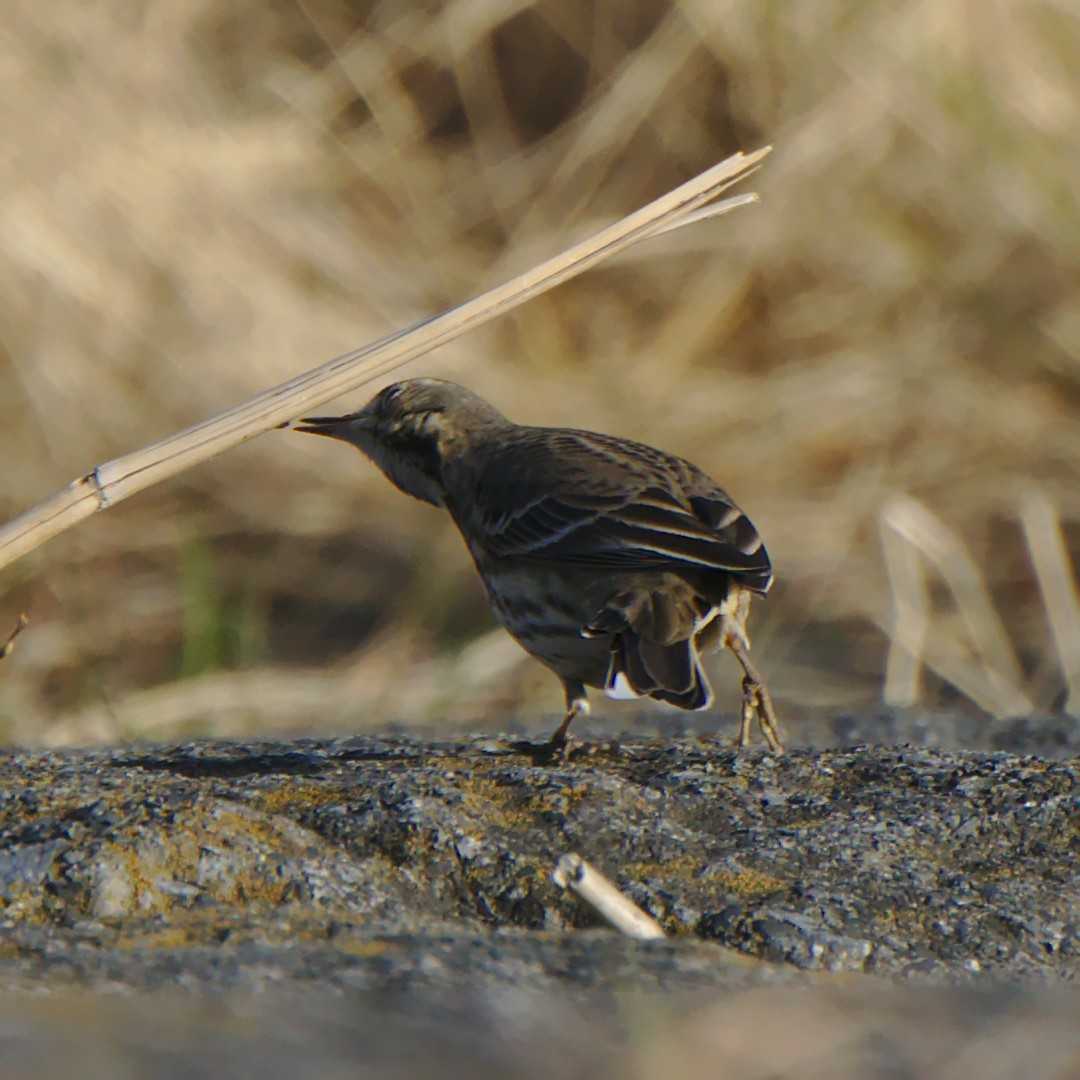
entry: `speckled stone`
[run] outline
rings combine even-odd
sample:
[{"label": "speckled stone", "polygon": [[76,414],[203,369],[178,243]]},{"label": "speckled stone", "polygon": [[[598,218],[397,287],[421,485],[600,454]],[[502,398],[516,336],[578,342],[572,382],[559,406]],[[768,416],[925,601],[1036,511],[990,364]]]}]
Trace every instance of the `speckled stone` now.
[{"label": "speckled stone", "polygon": [[[869,973],[934,982],[1068,982],[1080,970],[1080,850],[1076,761],[906,746],[739,753],[704,738],[624,738],[584,744],[565,762],[546,764],[519,743],[497,737],[426,740],[400,735],[286,742],[236,742],[55,752],[10,751],[0,755],[0,987],[69,980],[90,985],[246,987],[314,980],[338,988],[513,985],[581,991],[616,986],[666,990],[794,979],[811,972]],[[551,882],[553,864],[566,851],[579,852],[607,874],[672,935],[668,941],[638,945],[600,928],[595,914]]]}]

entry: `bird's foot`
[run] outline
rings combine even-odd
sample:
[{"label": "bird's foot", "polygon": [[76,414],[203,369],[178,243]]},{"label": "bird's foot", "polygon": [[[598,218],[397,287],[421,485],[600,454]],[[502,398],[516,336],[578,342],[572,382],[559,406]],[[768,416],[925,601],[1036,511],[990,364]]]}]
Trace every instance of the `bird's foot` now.
[{"label": "bird's foot", "polygon": [[530,740],[519,740],[512,744],[514,750],[528,756],[534,765],[545,766],[564,764],[582,748],[580,741],[561,732],[557,732],[551,738],[543,742],[534,742]]},{"label": "bird's foot", "polygon": [[569,760],[570,756],[580,745],[580,741],[568,735],[564,729],[560,728],[548,741],[545,745],[549,760],[554,763],[564,763]]},{"label": "bird's foot", "polygon": [[747,674],[743,680],[743,700],[738,744],[741,749],[751,745],[751,730],[755,719],[761,733],[772,752],[779,754],[785,752],[778,730],[778,724],[775,709],[769,691],[762,681]]}]

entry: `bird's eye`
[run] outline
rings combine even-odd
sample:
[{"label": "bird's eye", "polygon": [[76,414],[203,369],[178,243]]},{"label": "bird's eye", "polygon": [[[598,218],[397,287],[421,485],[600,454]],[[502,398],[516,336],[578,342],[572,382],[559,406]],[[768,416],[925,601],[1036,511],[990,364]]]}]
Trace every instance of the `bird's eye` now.
[{"label": "bird's eye", "polygon": [[402,393],[402,388],[400,384],[394,384],[384,389],[380,396],[380,405],[383,412],[387,411],[397,399],[399,399]]}]

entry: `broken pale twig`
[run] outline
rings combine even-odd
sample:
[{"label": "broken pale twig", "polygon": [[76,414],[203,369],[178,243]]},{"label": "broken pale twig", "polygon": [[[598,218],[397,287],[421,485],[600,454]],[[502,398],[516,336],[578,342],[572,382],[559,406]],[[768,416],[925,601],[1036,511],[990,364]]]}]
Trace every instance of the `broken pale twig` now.
[{"label": "broken pale twig", "polygon": [[561,889],[570,888],[591,906],[613,926],[625,935],[641,940],[662,939],[665,935],[659,924],[619,891],[614,884],[579,855],[572,853],[560,856],[552,878]]},{"label": "broken pale twig", "polygon": [[0,659],[4,658],[12,652],[16,638],[25,629],[29,622],[29,616],[25,613],[21,613],[17,618],[15,626],[5,641],[0,647]]},{"label": "broken pale twig", "polygon": [[747,154],[738,153],[635,212],[554,257],[475,298],[445,312],[338,357],[217,416],[141,450],[103,464],[0,529],[0,569],[81,520],[133,494],[285,422],[402,365],[517,306],[636,243],[710,214],[724,212],[746,203],[746,197],[714,202],[725,189],[753,172],[770,150],[766,148]]}]

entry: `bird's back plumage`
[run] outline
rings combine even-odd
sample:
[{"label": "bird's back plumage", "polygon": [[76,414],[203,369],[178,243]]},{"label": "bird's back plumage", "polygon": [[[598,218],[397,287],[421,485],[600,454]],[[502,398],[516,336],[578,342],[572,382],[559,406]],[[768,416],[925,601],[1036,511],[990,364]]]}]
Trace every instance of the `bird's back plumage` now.
[{"label": "bird's back plumage", "polygon": [[723,573],[754,592],[766,593],[772,581],[771,564],[758,532],[725,491],[692,463],[636,441],[582,430],[509,425],[452,468],[445,477],[448,489],[461,488],[463,497],[451,510],[463,531],[470,535],[493,557],[556,561],[613,571],[682,570]]}]

